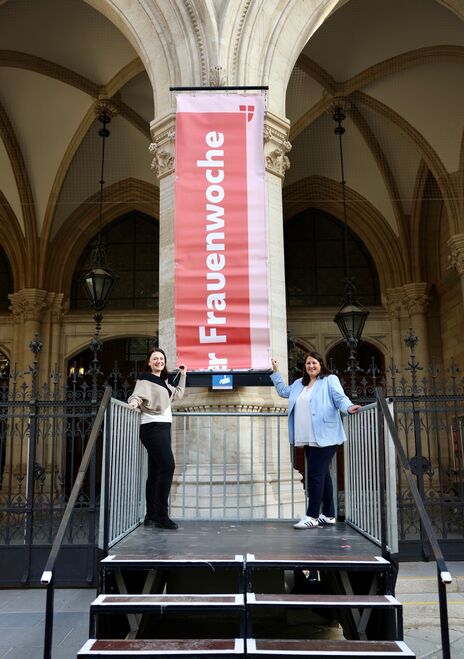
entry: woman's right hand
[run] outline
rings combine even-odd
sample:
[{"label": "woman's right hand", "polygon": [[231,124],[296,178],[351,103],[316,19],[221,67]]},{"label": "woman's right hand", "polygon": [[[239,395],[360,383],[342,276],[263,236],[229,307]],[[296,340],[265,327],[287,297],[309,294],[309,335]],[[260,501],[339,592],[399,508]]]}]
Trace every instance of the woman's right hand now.
[{"label": "woman's right hand", "polygon": [[132,409],[136,409],[138,407],[138,403],[136,399],[132,399],[128,404]]},{"label": "woman's right hand", "polygon": [[272,369],[275,372],[279,371],[278,370],[278,361],[273,358],[271,359]]}]

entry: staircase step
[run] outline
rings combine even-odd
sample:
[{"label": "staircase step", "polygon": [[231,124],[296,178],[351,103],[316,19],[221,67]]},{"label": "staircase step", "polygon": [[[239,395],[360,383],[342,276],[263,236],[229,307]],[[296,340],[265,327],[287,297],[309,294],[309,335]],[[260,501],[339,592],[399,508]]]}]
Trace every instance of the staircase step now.
[{"label": "staircase step", "polygon": [[343,556],[336,556],[332,557],[311,555],[311,557],[290,555],[287,559],[281,557],[277,559],[263,555],[247,554],[246,559],[246,565],[247,569],[266,568],[299,569],[308,570],[312,569],[327,570],[360,571],[368,570],[371,571],[383,571],[387,569],[391,569],[391,564],[387,560],[380,556],[369,557]]},{"label": "staircase step", "polygon": [[227,595],[218,595],[212,594],[208,595],[148,594],[133,594],[123,595],[101,594],[91,603],[91,614],[108,613],[119,611],[135,613],[151,612],[169,608],[185,609],[206,608],[240,609],[244,607],[244,598],[243,594]]},{"label": "staircase step", "polygon": [[[215,636],[210,627],[226,621],[229,632],[220,634],[220,638],[232,638],[245,633],[245,600],[243,594],[210,594],[206,595],[152,594],[130,594],[124,595],[102,594],[90,605],[90,636],[97,638],[112,638],[120,636],[121,627],[114,623],[114,614],[123,614],[129,621],[134,614],[143,614],[157,617],[156,628],[162,618],[162,626],[154,636],[162,636],[166,634],[167,625],[171,622],[171,630],[168,634],[174,637],[178,635],[188,637],[192,632],[186,631],[181,621],[188,618],[198,636],[205,637]],[[147,634],[137,633],[139,637]],[[139,621],[135,627],[139,630]],[[152,627],[150,637],[154,632]],[[176,617],[178,622],[174,624]]]},{"label": "staircase step", "polygon": [[389,608],[401,608],[401,604],[395,597],[387,595],[339,595],[323,594],[319,595],[299,594],[263,594],[247,593],[247,605],[253,606],[272,606],[299,607],[304,606],[316,608],[376,608],[380,607]]},{"label": "staircase step", "polygon": [[158,555],[144,554],[135,555],[115,554],[109,555],[100,561],[100,565],[104,568],[147,569],[161,569],[178,568],[201,567],[228,567],[242,569],[244,561],[244,555],[232,555],[224,557],[211,556],[207,554],[200,557],[196,557],[189,554],[180,552],[175,556],[166,556],[162,557]]},{"label": "staircase step", "polygon": [[360,641],[338,640],[276,640],[246,639],[246,650],[247,656],[256,656],[262,659],[270,659],[289,658],[299,656],[315,659],[325,659],[329,657],[336,659],[347,657],[367,659],[376,659],[392,657],[397,657],[415,659],[415,654],[401,641]]},{"label": "staircase step", "polygon": [[128,659],[132,657],[167,657],[171,659],[184,658],[194,659],[204,657],[211,659],[221,659],[230,655],[244,657],[244,643],[243,639],[212,640],[208,639],[168,639],[146,640],[142,639],[126,640],[105,640],[89,639],[77,654],[78,658],[104,657],[106,659]]}]

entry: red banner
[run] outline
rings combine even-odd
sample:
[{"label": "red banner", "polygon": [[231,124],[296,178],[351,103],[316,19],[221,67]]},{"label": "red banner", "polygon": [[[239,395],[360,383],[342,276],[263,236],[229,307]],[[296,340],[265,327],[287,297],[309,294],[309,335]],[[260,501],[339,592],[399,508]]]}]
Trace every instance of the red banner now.
[{"label": "red banner", "polygon": [[270,360],[269,349],[266,222],[265,211],[263,138],[264,101],[262,96],[207,94],[194,96],[181,94],[177,99],[175,177],[175,294],[177,359],[193,370],[268,369]]}]

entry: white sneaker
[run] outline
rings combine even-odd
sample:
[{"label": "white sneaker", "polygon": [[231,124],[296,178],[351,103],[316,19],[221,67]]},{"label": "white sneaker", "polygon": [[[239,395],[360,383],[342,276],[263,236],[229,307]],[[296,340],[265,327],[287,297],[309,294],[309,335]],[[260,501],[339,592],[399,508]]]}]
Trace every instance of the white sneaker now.
[{"label": "white sneaker", "polygon": [[308,516],[304,516],[304,517],[300,519],[301,520],[292,526],[296,529],[308,529],[321,527],[317,518],[313,518]]},{"label": "white sneaker", "polygon": [[327,517],[323,514],[320,514],[318,518],[318,523],[321,525],[331,525],[336,524],[336,520],[335,517]]}]

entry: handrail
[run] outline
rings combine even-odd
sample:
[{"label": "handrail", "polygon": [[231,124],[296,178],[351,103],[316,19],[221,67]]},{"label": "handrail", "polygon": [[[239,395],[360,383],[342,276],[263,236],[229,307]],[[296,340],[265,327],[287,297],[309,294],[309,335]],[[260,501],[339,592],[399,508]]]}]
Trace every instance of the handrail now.
[{"label": "handrail", "polygon": [[41,583],[47,586],[44,647],[44,659],[51,659],[53,627],[54,574],[56,561],[66,532],[71,519],[72,513],[84,480],[103,422],[106,411],[110,402],[112,390],[108,385],[105,390],[92,428],[69,499],[42,574]]},{"label": "handrail", "polygon": [[377,400],[389,430],[402,467],[404,472],[422,524],[430,545],[437,567],[437,575],[441,632],[442,648],[443,659],[451,659],[447,605],[446,584],[452,583],[452,578],[446,564],[436,536],[432,526],[412,473],[404,450],[398,435],[394,420],[388,407],[383,390],[377,386],[376,391]]}]

